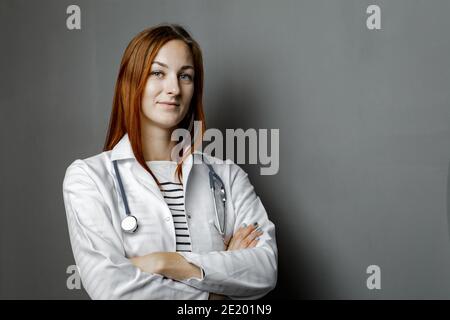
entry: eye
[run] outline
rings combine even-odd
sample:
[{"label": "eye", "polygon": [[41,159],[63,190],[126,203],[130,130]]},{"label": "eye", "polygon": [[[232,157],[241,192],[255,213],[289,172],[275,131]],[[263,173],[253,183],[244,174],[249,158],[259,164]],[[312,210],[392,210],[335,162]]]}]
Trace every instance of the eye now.
[{"label": "eye", "polygon": [[193,80],[193,76],[190,76],[192,75],[186,73],[182,73],[181,75],[180,73],[180,79],[186,81],[191,81]]},{"label": "eye", "polygon": [[161,77],[165,74],[163,72],[159,71],[153,71],[149,74],[152,76],[156,76],[158,78],[163,78]]}]

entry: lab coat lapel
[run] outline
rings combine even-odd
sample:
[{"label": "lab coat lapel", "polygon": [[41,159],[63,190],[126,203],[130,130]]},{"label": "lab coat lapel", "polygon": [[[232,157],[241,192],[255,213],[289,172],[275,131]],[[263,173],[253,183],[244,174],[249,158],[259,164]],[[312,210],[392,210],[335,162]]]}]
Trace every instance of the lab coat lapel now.
[{"label": "lab coat lapel", "polygon": [[162,201],[164,201],[163,195],[162,194],[156,182],[150,174],[143,168],[139,162],[135,159],[133,163],[131,168],[132,172],[139,182],[145,187],[153,193]]},{"label": "lab coat lapel", "polygon": [[186,194],[187,185],[188,181],[189,174],[191,173],[194,160],[193,162],[193,159],[194,155],[192,154],[190,154],[184,161],[182,167],[182,171],[183,195],[185,200],[185,204],[187,203]]},{"label": "lab coat lapel", "polygon": [[158,197],[162,200],[164,200],[158,187],[156,183],[153,178],[139,163],[136,159],[133,152],[129,137],[126,132],[117,144],[116,144],[112,150],[111,157],[111,161],[118,160],[132,160],[131,171],[138,181]]}]

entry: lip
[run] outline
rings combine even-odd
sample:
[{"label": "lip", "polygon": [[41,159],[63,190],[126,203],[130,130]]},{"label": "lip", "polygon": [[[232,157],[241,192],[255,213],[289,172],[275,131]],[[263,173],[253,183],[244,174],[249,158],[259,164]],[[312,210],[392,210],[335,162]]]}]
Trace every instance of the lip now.
[{"label": "lip", "polygon": [[175,102],[170,102],[162,101],[157,103],[160,104],[167,106],[179,106],[179,104]]}]

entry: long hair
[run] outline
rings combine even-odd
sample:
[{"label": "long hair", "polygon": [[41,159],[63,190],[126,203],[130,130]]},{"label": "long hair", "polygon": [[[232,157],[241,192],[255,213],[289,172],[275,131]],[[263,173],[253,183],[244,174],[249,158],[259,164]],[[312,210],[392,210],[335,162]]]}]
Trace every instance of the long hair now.
[{"label": "long hair", "polygon": [[[123,55],[116,84],[108,131],[103,151],[111,150],[127,132],[135,158],[152,176],[160,187],[159,181],[147,165],[142,151],[140,116],[142,109],[142,98],[147,80],[150,74],[152,62],[163,45],[172,40],[181,40],[187,44],[192,53],[194,65],[194,91],[187,114],[177,127],[189,130],[192,139],[186,153],[182,155],[175,172],[182,184],[182,163],[196,148],[201,141],[205,127],[205,119],[203,109],[203,85],[204,77],[202,53],[198,44],[182,26],[174,24],[162,24],[144,30],[135,36],[128,45]],[[193,121],[201,121],[201,130],[196,139],[193,125]]]}]

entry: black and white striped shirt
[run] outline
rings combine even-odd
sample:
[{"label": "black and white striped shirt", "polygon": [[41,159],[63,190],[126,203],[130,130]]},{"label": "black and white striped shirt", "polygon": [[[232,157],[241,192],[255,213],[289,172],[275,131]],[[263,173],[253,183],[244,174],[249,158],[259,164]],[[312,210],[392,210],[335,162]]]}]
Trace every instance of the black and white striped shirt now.
[{"label": "black and white striped shirt", "polygon": [[159,181],[161,185],[161,192],[172,214],[175,229],[176,239],[176,252],[188,252],[192,251],[190,234],[185,211],[183,189],[182,184],[176,179],[175,174],[177,163],[173,161],[146,161],[147,164]]}]

